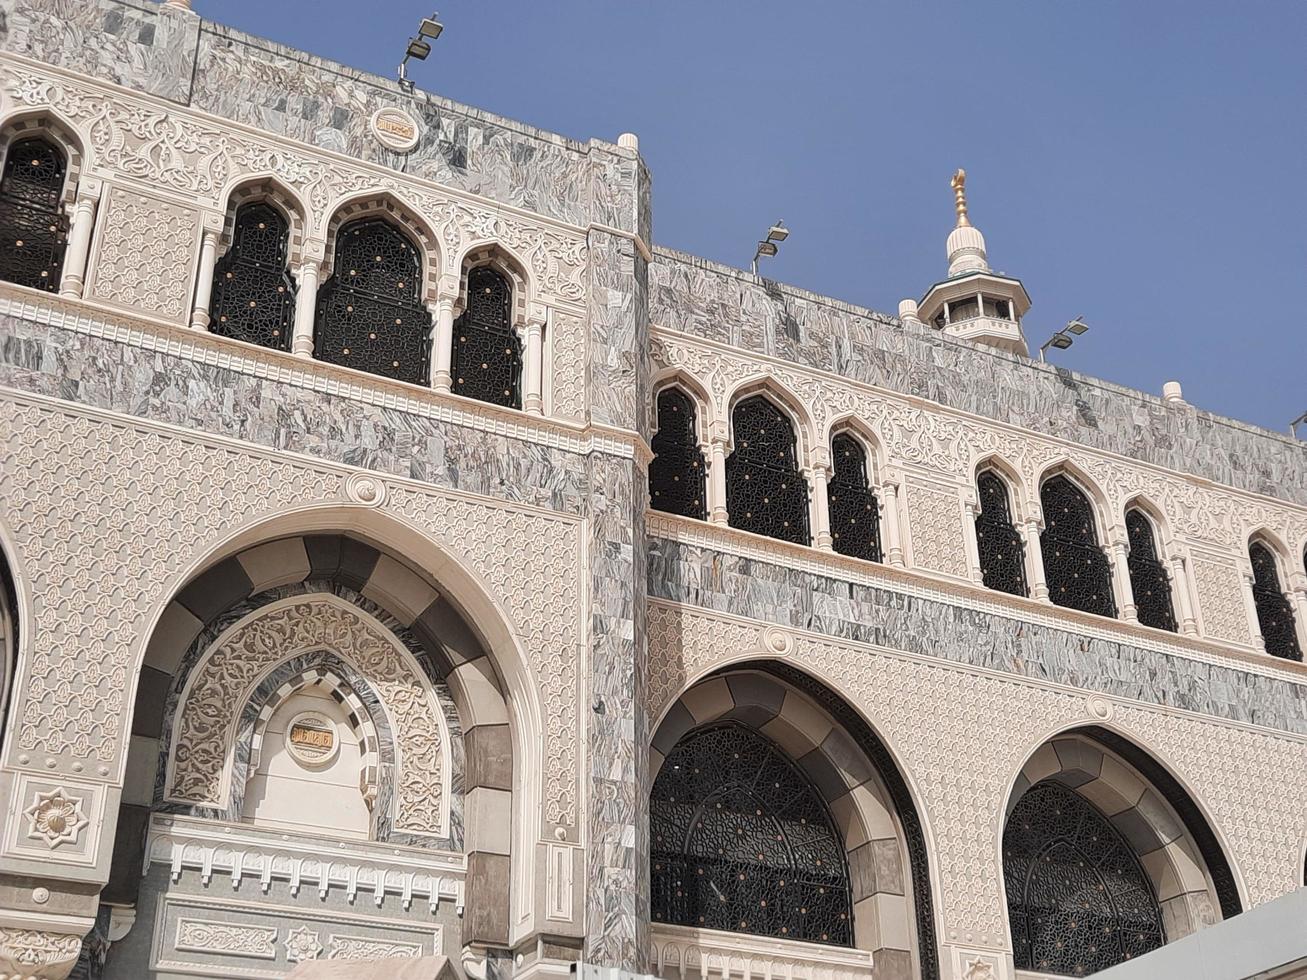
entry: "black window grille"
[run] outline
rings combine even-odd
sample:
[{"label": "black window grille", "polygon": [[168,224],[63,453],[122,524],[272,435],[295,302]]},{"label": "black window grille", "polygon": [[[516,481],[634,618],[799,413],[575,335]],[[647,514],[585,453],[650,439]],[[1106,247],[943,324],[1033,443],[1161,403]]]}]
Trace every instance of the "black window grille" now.
[{"label": "black window grille", "polygon": [[1110,564],[1098,541],[1092,505],[1083,492],[1064,476],[1058,475],[1046,480],[1041,487],[1041,501],[1045,524],[1041,537],[1041,547],[1046,579],[1051,601],[1058,605],[1107,616],[1116,616]]},{"label": "black window grille", "polygon": [[806,776],[768,738],[733,722],[699,729],[685,736],[665,759],[651,791],[651,909],[653,921],[842,946],[853,944],[851,893],[845,849],[824,800]]},{"label": "black window grille", "polygon": [[214,333],[276,349],[289,350],[293,331],[296,285],[287,270],[289,243],[289,225],[280,212],[267,203],[253,203],[240,206],[234,217],[231,247],[215,267],[211,304],[210,329]]},{"label": "black window grille", "polygon": [[15,141],[9,147],[0,181],[0,279],[51,292],[58,291],[67,242],[68,224],[61,201],[66,171],[66,160],[62,149],[40,136]]},{"label": "black window grille", "polygon": [[1259,626],[1267,652],[1281,658],[1299,661],[1303,659],[1296,633],[1296,622],[1290,601],[1281,588],[1278,566],[1272,551],[1261,542],[1252,542],[1248,550],[1253,572],[1252,590]]},{"label": "black window grille", "polygon": [[866,453],[861,443],[855,437],[841,432],[832,438],[832,474],[828,484],[828,499],[833,549],[842,554],[877,562],[882,561],[879,522],[879,508],[876,494],[870,489]]},{"label": "black window grille", "polygon": [[451,364],[453,377],[452,390],[456,393],[487,402],[513,408],[520,407],[520,381],[522,365],[522,342],[512,324],[512,290],[505,276],[492,267],[472,268],[467,274],[466,309],[455,324]]},{"label": "black window grille", "polygon": [[764,396],[758,395],[741,401],[733,410],[732,419],[735,448],[726,461],[726,476],[729,524],[734,527],[788,541],[809,544],[808,497],[807,484],[797,466],[794,432],[789,420],[779,408]]},{"label": "black window grille", "polygon": [[984,470],[977,475],[977,487],[980,509],[976,516],[975,527],[983,584],[990,589],[1023,596],[1028,594],[1025,566],[1024,541],[1013,523],[1008,485],[1002,477],[992,470]]},{"label": "black window grille", "polygon": [[430,345],[431,314],[422,306],[421,259],[416,247],[393,225],[383,218],[362,218],[342,227],[338,234],[332,275],[319,290],[315,326],[315,354],[316,358],[399,380],[421,384],[427,382]]},{"label": "black window grille", "polygon": [[1159,558],[1152,521],[1139,508],[1132,508],[1126,512],[1125,518],[1129,549],[1127,562],[1137,618],[1144,625],[1175,632],[1177,629],[1169,574]]},{"label": "black window grille", "polygon": [[1160,908],[1152,886],[1130,844],[1108,819],[1077,793],[1053,781],[1037,783],[1019,800],[1008,819],[1003,838],[1003,863],[1016,969],[1081,978],[1159,948],[1165,941]]},{"label": "black window grille", "polygon": [[699,442],[694,402],[683,392],[674,388],[667,388],[659,393],[657,401],[657,430],[652,440],[654,456],[649,469],[650,501],[654,509],[701,520],[706,517],[705,466]]}]

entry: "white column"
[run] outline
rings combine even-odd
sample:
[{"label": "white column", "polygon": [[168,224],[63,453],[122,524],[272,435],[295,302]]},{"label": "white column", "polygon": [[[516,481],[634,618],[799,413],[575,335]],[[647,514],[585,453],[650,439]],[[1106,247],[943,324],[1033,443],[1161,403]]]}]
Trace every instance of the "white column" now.
[{"label": "white column", "polygon": [[292,346],[292,352],[295,356],[312,359],[314,350],[314,329],[316,313],[316,303],[321,265],[316,256],[302,260],[297,272],[297,289]]},{"label": "white column", "polygon": [[1257,613],[1253,589],[1254,578],[1250,566],[1245,562],[1245,567],[1241,568],[1241,589],[1248,618],[1252,646],[1265,651],[1265,643],[1260,628],[1260,623]]},{"label": "white column", "polygon": [[899,501],[899,483],[895,480],[886,479],[882,484],[882,530],[884,534],[885,557],[886,563],[894,567],[906,567],[903,553]]},{"label": "white column", "polygon": [[828,446],[815,447],[811,455],[812,463],[809,469],[809,483],[811,490],[810,519],[812,523],[812,544],[817,548],[828,551],[832,550],[833,542],[831,534],[828,489],[828,483],[830,475],[830,452]]},{"label": "white column", "polygon": [[190,325],[193,329],[207,330],[211,321],[209,309],[212,291],[213,279],[217,258],[219,234],[217,230],[205,228],[203,234],[194,303]]},{"label": "white column", "polygon": [[1042,554],[1040,519],[1034,518],[1019,525],[1024,536],[1027,561],[1027,568],[1031,589],[1031,597],[1039,601],[1050,602],[1049,591],[1045,575]]},{"label": "white column", "polygon": [[1180,630],[1183,635],[1197,636],[1198,632],[1192,599],[1190,592],[1185,558],[1178,554],[1172,554],[1169,560],[1171,571],[1171,583],[1181,621]]},{"label": "white column", "polygon": [[69,238],[60,286],[60,295],[69,298],[81,298],[83,294],[92,231],[94,226],[100,188],[97,180],[92,186],[79,188],[70,219]]},{"label": "white column", "polygon": [[543,332],[544,326],[541,321],[533,319],[526,324],[526,340],[525,359],[523,367],[523,408],[529,415],[542,415],[543,409],[542,389],[543,385]]},{"label": "white column", "polygon": [[435,391],[450,392],[452,387],[452,376],[451,372],[455,297],[450,294],[437,301],[436,324],[432,340],[433,348],[432,362],[434,366],[432,373],[432,386]]},{"label": "white column", "polygon": [[983,571],[980,561],[978,541],[976,529],[976,519],[981,509],[979,501],[973,496],[969,496],[964,502],[964,507],[967,518],[967,525],[964,529],[964,537],[971,578],[975,584],[983,586]]},{"label": "white column", "polygon": [[725,426],[721,423],[713,423],[710,435],[710,458],[708,478],[708,494],[709,516],[711,523],[724,526],[728,524],[725,472],[725,464],[729,439]]},{"label": "white column", "polygon": [[1294,612],[1299,648],[1307,658],[1307,574],[1297,573],[1288,575],[1288,590],[1287,597]]},{"label": "white column", "polygon": [[1118,528],[1110,532],[1112,540],[1108,547],[1109,566],[1112,574],[1120,618],[1129,622],[1137,622],[1137,608],[1134,600],[1132,583],[1129,575],[1127,546],[1121,538],[1124,533],[1123,529]]}]

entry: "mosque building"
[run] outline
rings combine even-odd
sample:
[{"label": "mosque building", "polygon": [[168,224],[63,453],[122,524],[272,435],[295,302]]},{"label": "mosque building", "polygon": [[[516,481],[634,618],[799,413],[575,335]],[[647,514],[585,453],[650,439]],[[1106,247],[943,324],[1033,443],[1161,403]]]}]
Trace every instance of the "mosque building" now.
[{"label": "mosque building", "polygon": [[1307,449],[1294,439],[1195,409],[1174,384],[1160,398],[1032,360],[1022,326],[1032,301],[1022,281],[993,271],[979,223],[996,202],[955,174],[955,218],[937,283],[906,283],[898,316],[876,313],[653,244],[651,182],[634,134],[577,142],[203,20],[182,0],[0,0],[0,800],[0,977],[51,980],[326,977],[565,978],[576,972],[670,980],[1020,980],[1086,976],[1147,954],[1303,887],[1307,844]]}]

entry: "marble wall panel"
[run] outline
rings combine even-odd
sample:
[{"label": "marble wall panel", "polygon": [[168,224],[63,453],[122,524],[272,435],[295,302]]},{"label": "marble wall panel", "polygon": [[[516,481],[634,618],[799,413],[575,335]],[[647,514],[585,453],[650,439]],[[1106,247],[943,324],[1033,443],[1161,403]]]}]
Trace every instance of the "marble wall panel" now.
[{"label": "marble wall panel", "polygon": [[648,595],[725,613],[1080,688],[1299,734],[1307,734],[1307,686],[1098,638],[1085,637],[1075,632],[849,582],[671,540],[651,538],[648,545]]},{"label": "marble wall panel", "polygon": [[[395,81],[371,75],[206,21],[199,37],[193,105],[200,109],[278,134],[575,224],[588,224],[589,153],[584,145],[419,91],[404,93]],[[394,105],[417,117],[421,131],[416,149],[404,155],[384,148],[370,133],[370,120],[375,110]]]},{"label": "marble wall panel", "polygon": [[641,973],[648,950],[648,812],[642,801],[646,783],[648,726],[644,697],[647,649],[643,620],[645,601],[643,548],[644,474],[633,462],[595,455],[591,457],[592,499],[590,650],[590,690],[586,714],[589,752],[589,836],[585,928],[587,961]]},{"label": "marble wall panel", "polygon": [[1050,435],[1234,486],[1307,505],[1307,446],[1288,437],[1186,407],[1170,408],[1153,396],[970,343],[946,339],[931,329],[903,325],[893,318],[748,275],[686,254],[658,249],[650,270],[649,318],[657,326],[744,348]]},{"label": "marble wall panel", "polygon": [[154,3],[117,0],[0,0],[0,48],[183,103],[188,102],[200,25],[198,17]]},{"label": "marble wall panel", "polygon": [[0,384],[96,407],[375,470],[438,485],[579,514],[584,503],[586,478],[584,457],[544,446],[378,406],[309,391],[227,369],[198,363],[12,317],[0,317]]}]

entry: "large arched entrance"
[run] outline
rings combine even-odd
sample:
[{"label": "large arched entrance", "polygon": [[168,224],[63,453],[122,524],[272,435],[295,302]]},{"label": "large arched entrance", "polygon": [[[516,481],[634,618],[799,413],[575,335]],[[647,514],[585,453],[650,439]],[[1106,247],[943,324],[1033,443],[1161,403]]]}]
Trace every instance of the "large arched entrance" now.
[{"label": "large arched entrance", "polygon": [[[309,533],[247,534],[187,581],[162,612],[145,652],[137,686],[127,778],[119,815],[111,879],[102,896],[108,946],[104,977],[139,977],[154,971],[285,969],[306,958],[371,959],[501,948],[508,942],[512,856],[521,776],[514,743],[521,737],[493,645],[504,624],[488,621],[489,599],[476,613],[448,586],[391,543],[356,526],[334,531],[320,515]],[[454,571],[447,558],[436,566],[448,576]]]},{"label": "large arched entrance", "polygon": [[[665,976],[731,961],[733,948],[760,970],[814,962],[869,976],[873,959],[877,976],[939,977],[931,883],[923,829],[908,787],[886,746],[855,710],[816,679],[787,664],[760,659],[721,669],[688,688],[666,712],[653,737],[651,765],[651,867],[655,970]],[[748,936],[774,942],[751,952]]]},{"label": "large arched entrance", "polygon": [[1243,910],[1233,872],[1214,834],[1192,797],[1149,753],[1117,733],[1100,726],[1086,726],[1057,735],[1039,748],[1024,764],[1008,803],[1002,838],[1002,863],[1016,969],[1049,975],[1086,976],[1138,956]]}]

